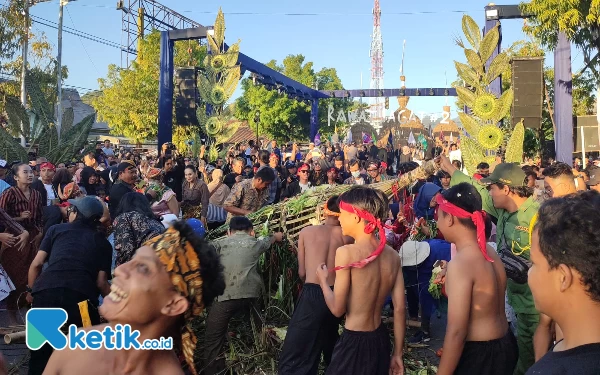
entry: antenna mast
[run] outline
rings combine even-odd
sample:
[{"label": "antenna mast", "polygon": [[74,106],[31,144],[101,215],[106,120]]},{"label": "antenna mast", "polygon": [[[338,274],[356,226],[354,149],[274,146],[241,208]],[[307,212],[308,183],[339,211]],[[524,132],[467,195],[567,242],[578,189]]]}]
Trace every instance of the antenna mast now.
[{"label": "antenna mast", "polygon": [[[370,52],[371,62],[371,74],[370,89],[384,89],[383,53],[383,45],[380,24],[381,19],[380,0],[374,0],[373,19],[373,32]],[[371,118],[373,126],[378,130],[381,128],[384,116],[384,107],[383,98],[377,97],[373,99],[371,107],[372,118]]]}]

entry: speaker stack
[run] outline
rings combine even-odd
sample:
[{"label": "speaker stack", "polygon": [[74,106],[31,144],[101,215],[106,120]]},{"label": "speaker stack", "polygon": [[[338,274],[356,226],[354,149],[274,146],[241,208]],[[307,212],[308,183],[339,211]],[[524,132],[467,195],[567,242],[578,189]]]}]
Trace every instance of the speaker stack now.
[{"label": "speaker stack", "polygon": [[176,124],[184,126],[197,126],[199,125],[196,113],[198,97],[199,97],[196,82],[196,68],[180,68],[175,70],[175,85],[174,89],[175,103],[175,112]]},{"label": "speaker stack", "polygon": [[582,152],[582,143],[585,147],[585,152],[595,152],[600,151],[598,128],[598,123],[596,115],[590,115],[586,116],[574,116],[573,120],[574,128],[573,132],[574,144],[574,152]]},{"label": "speaker stack", "polygon": [[544,91],[543,65],[544,61],[544,57],[536,57],[532,58],[514,58],[512,61],[512,84],[514,95],[512,110],[512,123],[515,124],[524,119],[523,125],[527,128],[540,129],[542,121],[542,111]]}]

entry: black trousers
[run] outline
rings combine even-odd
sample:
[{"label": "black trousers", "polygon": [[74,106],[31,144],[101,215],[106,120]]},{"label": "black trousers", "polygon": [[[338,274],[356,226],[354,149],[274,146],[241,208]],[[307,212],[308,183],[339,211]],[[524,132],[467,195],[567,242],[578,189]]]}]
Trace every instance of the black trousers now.
[{"label": "black trousers", "polygon": [[304,285],[288,327],[281,355],[279,359],[278,370],[278,375],[317,375],[322,352],[326,366],[330,364],[334,347],[339,337],[338,331],[341,319],[334,316],[327,307],[320,285],[309,283]]},{"label": "black trousers", "polygon": [[406,294],[408,307],[409,317],[412,319],[418,319],[419,313],[419,293],[418,280],[417,275],[418,275],[416,266],[410,266],[404,267],[402,269],[404,280],[406,287]]},{"label": "black trousers", "polygon": [[225,353],[224,349],[227,338],[228,326],[230,319],[236,315],[250,311],[251,317],[257,330],[262,330],[262,322],[254,306],[256,300],[252,298],[236,299],[218,302],[214,302],[210,308],[206,321],[206,325],[203,361],[203,370],[201,373],[205,375],[223,374],[226,370]]},{"label": "black trousers", "polygon": [[499,339],[488,341],[467,341],[464,346],[463,351],[456,369],[454,375],[470,374],[493,375],[512,375],[517,363],[518,357],[518,348],[516,339],[510,329],[509,329],[505,336]]},{"label": "black trousers", "polygon": [[[88,300],[88,296],[79,292],[66,288],[53,288],[37,292],[33,294],[33,301],[32,308],[62,308],[67,312],[68,316],[67,321],[62,329],[67,329],[72,323],[78,327],[83,327],[81,315],[79,308],[78,303],[84,301],[88,301],[88,306],[89,314],[92,325],[96,325],[100,323],[100,317],[97,308],[97,301],[95,302]],[[53,348],[49,344],[45,344],[38,350],[30,350],[29,370],[28,375],[42,375],[47,364],[53,352]]]},{"label": "black trousers", "polygon": [[387,328],[382,324],[374,331],[367,332],[363,331],[353,331],[345,329],[337,342],[335,346],[331,363],[326,372],[326,375],[388,375],[389,371],[391,351],[391,347],[390,336]]}]

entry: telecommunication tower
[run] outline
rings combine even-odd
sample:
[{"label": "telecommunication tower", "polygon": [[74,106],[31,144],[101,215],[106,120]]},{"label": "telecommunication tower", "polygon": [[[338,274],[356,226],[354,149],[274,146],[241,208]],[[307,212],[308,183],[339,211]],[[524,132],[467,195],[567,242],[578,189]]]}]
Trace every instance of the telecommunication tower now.
[{"label": "telecommunication tower", "polygon": [[[380,4],[380,0],[375,0],[373,11],[373,31],[370,51],[371,65],[371,72],[370,89],[384,89],[383,53],[383,46],[380,23],[381,15]],[[384,98],[377,97],[372,100],[371,111],[371,123],[378,131],[384,119]]]}]

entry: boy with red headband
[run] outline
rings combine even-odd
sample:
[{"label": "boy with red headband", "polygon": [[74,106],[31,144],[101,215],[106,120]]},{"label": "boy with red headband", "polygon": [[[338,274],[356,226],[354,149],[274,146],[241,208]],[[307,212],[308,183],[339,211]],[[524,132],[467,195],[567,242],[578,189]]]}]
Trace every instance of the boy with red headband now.
[{"label": "boy with red headband", "polygon": [[451,374],[512,375],[518,359],[517,342],[510,329],[505,315],[505,295],[507,279],[503,264],[496,252],[486,242],[485,214],[482,210],[482,198],[474,187],[467,183],[461,183],[443,192],[435,198],[438,204],[438,228],[444,235],[445,239],[456,245],[457,253],[448,264],[446,276],[445,287],[448,298],[448,323],[443,347],[444,351],[439,368],[438,375]]},{"label": "boy with red headband", "polygon": [[[354,238],[356,243],[340,247],[336,252],[335,263],[335,279],[334,290],[330,289],[328,267],[323,263],[317,269],[317,274],[326,304],[335,316],[340,317],[346,314],[345,328],[334,349],[332,360],[326,374],[362,375],[367,374],[403,374],[404,370],[402,356],[405,332],[405,292],[400,259],[397,252],[387,245],[382,221],[387,218],[389,210],[388,199],[381,191],[357,185],[341,195],[339,200],[340,212],[339,220],[344,235]],[[394,351],[390,360],[391,348],[388,329],[381,322],[382,309],[387,297],[391,293],[394,306]]]},{"label": "boy with red headband", "polygon": [[[288,327],[287,333],[279,361],[278,375],[288,374],[301,375],[318,374],[318,367],[322,352],[326,366],[330,363],[334,346],[337,340],[340,320],[334,316],[326,305],[316,273],[306,271],[316,269],[318,265],[325,263],[333,269],[335,263],[336,249],[347,244],[352,243],[352,239],[343,235],[338,218],[340,214],[338,203],[338,196],[332,196],[324,206],[325,220],[323,225],[310,226],[300,230],[298,246],[298,272],[300,277],[305,283]],[[328,276],[328,285],[332,287],[335,280],[335,274],[331,272]]]}]

